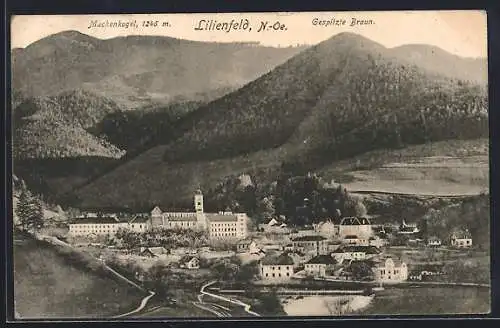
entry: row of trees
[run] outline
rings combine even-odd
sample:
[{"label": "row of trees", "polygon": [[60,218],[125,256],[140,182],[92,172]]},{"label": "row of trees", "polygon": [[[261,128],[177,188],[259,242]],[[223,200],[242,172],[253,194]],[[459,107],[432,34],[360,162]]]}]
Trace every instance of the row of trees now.
[{"label": "row of trees", "polygon": [[271,183],[259,183],[250,179],[250,182],[242,183],[243,180],[248,180],[249,176],[229,177],[215,188],[208,191],[205,203],[208,210],[228,209],[234,211],[242,211],[257,219],[258,222],[265,222],[274,217],[286,217],[290,225],[302,225],[316,223],[327,218],[337,220],[344,216],[364,216],[368,213],[361,199],[350,194],[343,186],[326,182],[319,176],[315,174],[297,175],[284,170],[277,180]]},{"label": "row of trees", "polygon": [[120,229],[112,236],[107,235],[105,242],[107,245],[120,246],[129,249],[134,249],[140,247],[164,247],[168,249],[183,247],[188,247],[197,248],[205,245],[209,245],[209,238],[207,234],[208,232],[188,229],[174,229],[154,228],[141,233],[125,229]]}]

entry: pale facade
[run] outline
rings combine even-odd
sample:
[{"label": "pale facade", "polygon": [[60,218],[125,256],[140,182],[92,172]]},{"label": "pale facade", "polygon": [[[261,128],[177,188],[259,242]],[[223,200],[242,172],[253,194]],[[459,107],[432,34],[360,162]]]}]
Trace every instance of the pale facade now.
[{"label": "pale facade", "polygon": [[307,276],[312,276],[325,277],[327,274],[327,269],[332,267],[337,263],[335,259],[330,256],[326,255],[319,255],[306,262],[304,266],[304,270]]},{"label": "pale facade", "polygon": [[143,233],[150,229],[151,225],[149,218],[145,217],[136,217],[130,221],[127,226],[127,229],[139,233]]},{"label": "pale facade", "polygon": [[284,253],[278,256],[271,256],[263,258],[260,262],[259,266],[259,270],[261,279],[266,280],[277,281],[290,279],[293,275],[293,271],[294,261],[288,254]]},{"label": "pale facade", "polygon": [[390,258],[387,258],[376,265],[374,269],[375,280],[382,282],[389,283],[395,283],[404,281],[408,279],[408,268],[406,263]]},{"label": "pale facade", "polygon": [[372,226],[370,221],[366,218],[346,217],[341,220],[338,231],[340,239],[346,238],[344,237],[349,236],[356,235],[359,239],[368,240],[373,234]]},{"label": "pale facade", "polygon": [[204,213],[203,193],[198,189],[194,196],[194,206],[195,212],[163,212],[159,207],[155,207],[151,212],[151,227],[159,227],[185,229],[198,229],[208,231],[209,237],[215,239],[225,239],[238,240],[246,238],[248,234],[247,227],[248,216],[244,213],[221,212],[217,213]]},{"label": "pale facade", "polygon": [[317,235],[307,235],[303,236],[296,237],[292,239],[293,250],[307,254],[312,254],[312,256],[322,255],[328,253],[328,241],[325,237]]},{"label": "pale facade", "polygon": [[247,228],[247,218],[246,214],[242,213],[221,212],[218,214],[206,214],[208,223],[209,237],[217,239],[221,238],[224,239],[239,239],[246,238],[248,233]]},{"label": "pale facade", "polygon": [[451,241],[451,246],[461,248],[465,248],[472,247],[472,239],[470,238],[453,238]]},{"label": "pale facade", "polygon": [[76,221],[70,224],[69,225],[69,234],[72,236],[83,236],[96,235],[100,236],[111,235],[115,234],[119,229],[127,229],[129,226],[128,222],[122,222],[118,221],[114,218],[81,218]]}]

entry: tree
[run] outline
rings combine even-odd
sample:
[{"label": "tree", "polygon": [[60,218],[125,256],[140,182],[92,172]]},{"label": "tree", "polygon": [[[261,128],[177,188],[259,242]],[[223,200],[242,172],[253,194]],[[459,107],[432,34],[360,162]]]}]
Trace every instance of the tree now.
[{"label": "tree", "polygon": [[374,276],[372,269],[372,268],[369,263],[368,263],[364,261],[353,261],[349,267],[349,271],[351,272],[354,279],[356,280],[360,280],[367,279],[372,280]]},{"label": "tree", "polygon": [[35,197],[27,190],[26,190],[21,193],[16,209],[16,213],[19,219],[19,225],[23,231],[29,231],[33,232],[38,230],[43,227],[44,223],[43,218],[43,210],[42,205],[39,199]]},{"label": "tree", "polygon": [[367,210],[364,204],[359,200],[358,201],[354,207],[354,212],[356,217],[363,217],[367,215]]},{"label": "tree", "polygon": [[275,209],[272,200],[266,197],[265,197],[259,202],[258,206],[258,210],[261,216],[264,220],[269,219],[274,216],[275,212]]}]

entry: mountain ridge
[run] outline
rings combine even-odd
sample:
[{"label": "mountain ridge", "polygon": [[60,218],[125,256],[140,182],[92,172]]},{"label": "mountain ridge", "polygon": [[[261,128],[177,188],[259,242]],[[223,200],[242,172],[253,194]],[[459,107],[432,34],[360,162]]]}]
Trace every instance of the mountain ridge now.
[{"label": "mountain ridge", "polygon": [[[476,84],[447,77],[395,59],[390,50],[364,37],[345,32],[304,51],[236,91],[211,102],[188,115],[183,121],[176,137],[169,143],[152,148],[121,166],[78,189],[75,193],[84,203],[86,199],[98,202],[102,199],[119,204],[132,201],[160,201],[163,197],[161,191],[168,187],[176,190],[171,196],[185,194],[183,184],[191,187],[202,180],[211,185],[227,173],[240,174],[252,171],[269,177],[278,172],[283,164],[295,166],[303,170],[315,170],[338,161],[378,149],[398,149],[413,145],[456,139],[463,140],[488,137],[486,89]],[[123,174],[131,171],[135,172],[134,178],[124,181]],[[180,187],[178,177],[184,177]]]},{"label": "mountain ridge", "polygon": [[[224,88],[234,89],[266,72],[283,61],[304,49],[304,47],[278,48],[251,45],[242,43],[228,43],[220,44],[208,42],[192,41],[160,36],[131,36],[100,39],[75,31],[65,31],[48,36],[25,47],[12,51],[12,87],[15,92],[21,93],[28,97],[54,95],[68,89],[85,89],[111,98],[121,106],[132,109],[148,105],[154,100],[166,105],[177,96],[212,92],[217,89]],[[149,81],[149,85],[144,85],[143,81]]]}]

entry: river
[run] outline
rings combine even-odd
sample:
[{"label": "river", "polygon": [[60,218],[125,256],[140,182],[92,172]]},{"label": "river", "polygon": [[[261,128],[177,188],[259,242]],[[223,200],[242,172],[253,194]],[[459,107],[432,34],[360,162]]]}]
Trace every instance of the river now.
[{"label": "river", "polygon": [[285,312],[290,316],[328,316],[351,315],[361,316],[368,315],[434,315],[457,314],[482,314],[490,312],[490,298],[491,290],[487,288],[467,287],[458,287],[420,287],[388,288],[383,291],[377,292],[375,296],[350,295],[346,296],[307,296],[303,298],[289,297],[283,297],[282,301]]}]

